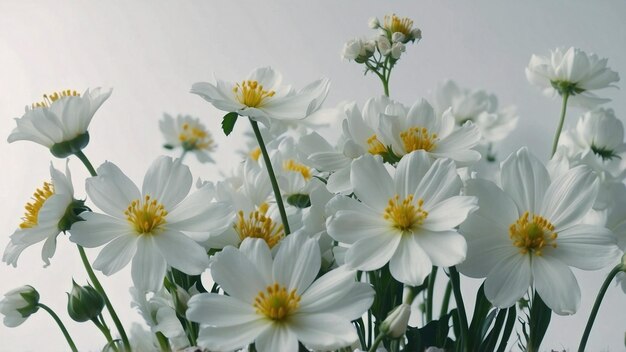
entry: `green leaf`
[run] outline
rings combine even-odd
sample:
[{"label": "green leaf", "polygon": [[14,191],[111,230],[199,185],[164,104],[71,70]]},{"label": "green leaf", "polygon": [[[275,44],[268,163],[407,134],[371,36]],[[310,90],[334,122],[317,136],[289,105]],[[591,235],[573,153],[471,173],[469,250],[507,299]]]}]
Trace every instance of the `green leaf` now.
[{"label": "green leaf", "polygon": [[512,332],[516,321],[517,313],[515,305],[508,309],[508,313],[507,318],[505,325],[504,330],[497,352],[504,352],[506,348]]},{"label": "green leaf", "polygon": [[527,346],[529,350],[538,350],[544,337],[551,319],[551,310],[543,301],[539,295],[535,293],[532,303],[530,314],[529,329],[529,340],[528,342],[529,346]]},{"label": "green leaf", "polygon": [[222,123],[222,128],[226,136],[227,136],[233,131],[234,127],[235,124],[239,115],[235,112],[231,112],[225,115],[224,115]]},{"label": "green leaf", "polygon": [[[484,336],[483,326],[487,319],[488,314],[492,307],[491,303],[487,299],[484,293],[484,283],[479,289],[477,293],[473,316],[469,328],[469,346],[475,350],[478,348]],[[490,324],[491,320],[487,323]],[[493,319],[492,315],[491,319]]]},{"label": "green leaf", "polygon": [[307,208],[311,206],[311,203],[309,195],[305,194],[293,194],[287,197],[287,203],[298,208],[302,209]]}]

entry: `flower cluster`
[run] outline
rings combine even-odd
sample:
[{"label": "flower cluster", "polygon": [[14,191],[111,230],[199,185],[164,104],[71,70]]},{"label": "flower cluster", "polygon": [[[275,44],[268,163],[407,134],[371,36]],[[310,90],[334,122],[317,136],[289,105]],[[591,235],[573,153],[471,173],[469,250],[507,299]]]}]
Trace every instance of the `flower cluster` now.
[{"label": "flower cluster", "polygon": [[[65,232],[77,247],[92,284],[73,287],[68,296],[68,315],[77,322],[93,322],[104,335],[107,351],[177,350],[195,348],[206,351],[376,351],[384,346],[386,351],[505,350],[516,328],[520,347],[538,351],[551,314],[568,315],[578,312],[582,294],[572,268],[597,271],[617,262],[599,293],[595,313],[610,282],[617,276],[626,292],[625,259],[619,259],[626,247],[626,169],[623,125],[611,109],[586,110],[575,126],[562,132],[569,98],[600,101],[588,91],[605,87],[619,79],[603,60],[576,49],[553,51],[551,60],[533,56],[526,73],[530,81],[563,96],[563,108],[551,158],[545,163],[523,146],[506,158],[494,174],[477,168],[482,158],[495,161],[494,147],[514,131],[519,119],[513,107],[500,108],[494,94],[459,87],[454,81],[442,82],[430,101],[420,98],[408,106],[389,97],[389,76],[408,43],[422,39],[411,19],[389,15],[369,22],[380,33],[372,40],[355,39],[344,46],[343,57],[363,65],[380,77],[386,95],[370,97],[361,108],[355,102],[322,109],[330,85],[324,77],[297,91],[283,84],[281,74],[270,68],[255,69],[241,82],[194,83],[190,91],[224,112],[221,129],[228,136],[240,120],[248,120],[251,128],[241,162],[228,174],[215,182],[199,180],[194,186],[191,167],[185,164],[185,155],[194,152],[199,162],[213,162],[214,140],[198,117],[166,115],[160,123],[167,149],[180,149],[180,158],[157,156],[146,172],[140,189],[115,163],[107,161],[95,169],[82,151],[88,143],[87,123],[110,93],[61,91],[28,108],[8,140],[26,139],[45,145],[60,159],[75,155],[92,175],[85,180],[87,200],[76,200],[68,163],[65,174],[50,166],[51,180],[35,192],[18,229],[11,236],[2,260],[14,266],[23,250],[43,240],[42,259],[49,265],[60,233]],[[149,329],[134,325],[129,338],[93,269],[111,276],[131,264],[132,302]],[[17,326],[41,308],[53,316],[74,352],[77,348],[57,315],[40,301],[38,292],[28,285],[7,293],[0,304],[6,326]],[[476,309],[469,325],[460,287],[461,275],[485,280],[476,294]],[[321,119],[341,129],[339,140],[329,140],[316,131],[317,123],[309,119]],[[440,316],[434,316],[434,292],[440,271],[446,275]],[[107,308],[120,339],[114,339],[101,311]],[[593,312],[579,347],[583,350],[596,316]],[[101,248],[91,263],[83,248]],[[457,308],[448,307],[453,294]]]}]

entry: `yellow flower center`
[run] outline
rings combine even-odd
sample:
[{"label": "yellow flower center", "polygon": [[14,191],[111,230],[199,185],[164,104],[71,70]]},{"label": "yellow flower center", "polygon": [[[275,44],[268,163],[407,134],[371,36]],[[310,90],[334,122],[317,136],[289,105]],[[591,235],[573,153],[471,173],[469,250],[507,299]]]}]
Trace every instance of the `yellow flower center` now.
[{"label": "yellow flower center", "polygon": [[124,213],[137,234],[156,234],[158,231],[163,229],[166,222],[165,218],[168,214],[163,205],[155,199],[151,199],[150,195],[146,195],[143,200],[138,199],[131,202],[127,209]]},{"label": "yellow flower center", "polygon": [[284,230],[283,225],[275,223],[270,217],[266,216],[267,211],[269,207],[266,202],[259,206],[259,209],[248,214],[248,217],[246,218],[243,211],[239,211],[237,222],[234,226],[235,230],[238,234],[241,241],[242,241],[246,238],[256,238],[263,239],[271,249],[284,237]]},{"label": "yellow flower center", "polygon": [[312,177],[310,168],[304,165],[299,163],[292,159],[290,159],[283,162],[283,169],[286,171],[291,171],[300,173],[305,180],[309,180]]},{"label": "yellow flower center", "polygon": [[258,314],[261,314],[272,320],[279,321],[285,320],[299,308],[300,296],[297,294],[295,288],[287,292],[287,288],[275,282],[274,284],[267,287],[265,292],[260,291],[255,299],[253,306]]},{"label": "yellow flower center", "polygon": [[390,33],[400,32],[407,36],[411,33],[413,22],[410,18],[400,18],[393,14],[384,16],[383,28],[387,29]]},{"label": "yellow flower center", "polygon": [[48,107],[54,102],[60,99],[65,97],[76,96],[81,96],[76,90],[66,90],[50,93],[52,94],[44,94],[42,102],[36,102],[31,105],[33,109],[38,108]]},{"label": "yellow flower center", "polygon": [[272,97],[275,95],[275,91],[270,91],[264,90],[262,85],[259,85],[257,81],[251,80],[246,80],[241,83],[237,83],[235,87],[233,87],[233,91],[237,100],[242,104],[247,106],[255,108],[260,107],[264,104],[267,99]]},{"label": "yellow flower center", "polygon": [[253,160],[258,161],[261,154],[261,150],[260,147],[257,147],[250,152],[249,151],[249,155]]},{"label": "yellow flower center", "polygon": [[409,195],[405,199],[401,200],[399,195],[394,196],[396,197],[390,199],[383,215],[384,219],[390,222],[393,227],[405,233],[411,232],[424,222],[429,213],[422,208],[424,201],[420,197],[415,204],[413,195]]},{"label": "yellow flower center", "polygon": [[525,212],[516,222],[510,225],[509,232],[513,245],[519,248],[522,254],[532,253],[541,257],[543,248],[546,246],[557,247],[556,240],[558,236],[554,230],[554,226],[546,219],[538,215],[533,215],[531,219],[529,212]]},{"label": "yellow flower center", "polygon": [[38,215],[41,208],[47,199],[54,194],[54,189],[52,184],[48,182],[44,182],[43,187],[36,190],[31,198],[34,202],[30,202],[25,205],[25,209],[26,211],[24,217],[22,218],[23,222],[18,226],[22,229],[34,227],[38,225]]},{"label": "yellow flower center", "polygon": [[387,153],[387,149],[382,142],[378,139],[376,134],[373,135],[367,139],[367,143],[369,147],[368,152],[373,155],[383,155]]},{"label": "yellow flower center", "polygon": [[186,122],[181,127],[179,135],[179,140],[183,145],[186,149],[191,150],[197,149],[204,150],[211,150],[213,147],[213,141],[207,130],[205,130],[203,126],[197,123],[192,125]]},{"label": "yellow flower center", "polygon": [[432,151],[436,148],[437,134],[435,133],[429,133],[428,129],[424,127],[412,127],[399,134],[402,140],[406,154],[417,150]]}]

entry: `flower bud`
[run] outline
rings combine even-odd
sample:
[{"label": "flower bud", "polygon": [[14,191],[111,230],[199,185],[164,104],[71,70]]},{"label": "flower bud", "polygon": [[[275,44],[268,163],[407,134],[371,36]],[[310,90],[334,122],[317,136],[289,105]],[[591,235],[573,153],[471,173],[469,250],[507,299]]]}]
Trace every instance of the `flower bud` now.
[{"label": "flower bud", "polygon": [[83,322],[94,319],[100,314],[104,306],[104,301],[99,292],[89,285],[85,286],[79,286],[73,281],[73,286],[72,291],[68,295],[68,303],[67,308],[69,316],[75,321],[79,322]]},{"label": "flower bud", "polygon": [[378,48],[382,55],[386,56],[390,54],[391,48],[391,44],[389,40],[386,36],[382,35],[376,39],[376,44]]},{"label": "flower bud", "polygon": [[406,38],[404,34],[400,32],[394,32],[392,35],[392,42],[397,43],[404,43]]},{"label": "flower bud", "polygon": [[401,55],[406,49],[405,45],[401,43],[394,43],[392,46],[391,50],[391,54],[392,58],[397,60],[399,59]]},{"label": "flower bud", "polygon": [[387,317],[383,322],[380,327],[380,331],[386,335],[392,338],[398,338],[402,336],[406,331],[411,311],[410,304],[402,303],[389,313]]},{"label": "flower bud", "polygon": [[422,33],[421,29],[417,28],[413,28],[415,29],[412,29],[410,34],[413,40],[418,40],[422,39]]},{"label": "flower bud", "polygon": [[35,313],[39,309],[38,305],[40,296],[36,289],[28,285],[26,285],[10,291],[6,293],[4,298],[0,302],[0,313],[5,316],[3,322],[8,327],[15,327],[21,324],[31,315]]},{"label": "flower bud", "polygon": [[380,23],[378,19],[379,18],[373,17],[371,19],[370,17],[368,24],[370,29],[376,29],[380,27]]},{"label": "flower bud", "polygon": [[361,39],[352,39],[345,43],[342,52],[342,58],[346,60],[354,60],[358,58],[364,50],[363,45]]}]

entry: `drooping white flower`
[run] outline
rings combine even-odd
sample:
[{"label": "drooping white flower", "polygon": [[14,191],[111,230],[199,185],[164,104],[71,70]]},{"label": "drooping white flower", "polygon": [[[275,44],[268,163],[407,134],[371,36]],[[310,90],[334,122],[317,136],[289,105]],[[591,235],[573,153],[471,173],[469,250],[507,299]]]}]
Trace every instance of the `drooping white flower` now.
[{"label": "drooping white flower", "polygon": [[350,245],[345,257],[345,262],[348,267],[364,271],[376,270],[388,263],[391,274],[396,280],[412,286],[419,286],[430,272],[433,265],[445,267],[456,265],[464,260],[466,251],[465,239],[455,229],[476,207],[476,197],[459,196],[462,184],[453,161],[440,158],[433,163],[425,151],[417,151],[409,154],[400,161],[393,179],[380,161],[367,154],[352,163],[351,180],[354,187],[354,193],[360,201],[344,196],[337,196],[327,206],[327,213],[333,214],[327,221],[327,232],[337,241]]},{"label": "drooping white flower", "polygon": [[355,272],[341,268],[329,272],[315,280],[320,268],[320,255],[317,241],[302,234],[292,234],[284,240],[274,260],[266,243],[257,239],[246,239],[239,249],[228,247],[218,254],[211,268],[211,276],[228,295],[208,294],[195,295],[190,299],[187,319],[203,324],[198,339],[198,344],[211,350],[229,351],[254,343],[258,352],[297,351],[299,341],[309,348],[317,350],[332,350],[350,345],[359,339],[350,321],[358,318],[368,309],[373,300],[374,293],[369,284],[355,282]]},{"label": "drooping white flower", "polygon": [[19,257],[24,249],[37,243],[44,241],[41,255],[46,267],[49,263],[56,250],[56,243],[57,237],[61,231],[68,230],[72,220],[78,219],[70,208],[74,205],[81,206],[81,201],[74,202],[74,192],[69,168],[67,164],[65,174],[56,169],[50,164],[51,182],[44,182],[43,186],[35,191],[29,203],[25,207],[26,211],[22,222],[17,230],[11,235],[11,239],[3,254],[3,261],[16,267]]},{"label": "drooping white flower", "polygon": [[460,88],[453,80],[447,80],[437,86],[434,95],[434,107],[438,116],[443,115],[445,111],[451,108],[450,113],[454,118],[457,125],[463,125],[466,121],[471,121],[479,128],[482,138],[481,143],[497,142],[505,138],[515,129],[518,119],[515,108],[511,106],[500,109],[498,107],[497,97],[482,90],[475,91]]},{"label": "drooping white flower", "polygon": [[166,142],[165,147],[171,149],[180,147],[185,151],[193,152],[200,163],[214,162],[209,153],[213,152],[216,146],[209,132],[203,124],[196,118],[186,115],[178,115],[175,119],[168,114],[164,114],[163,119],[159,121],[159,127],[165,138]]},{"label": "drooping white flower", "polygon": [[93,116],[105,100],[109,98],[112,90],[104,91],[99,87],[92,90],[87,90],[81,95],[75,91],[69,90],[62,91],[43,96],[43,101],[26,108],[25,114],[20,118],[15,120],[17,125],[8,138],[9,143],[20,140],[29,140],[49,148],[56,157],[66,157],[86,146],[89,140],[87,129]]},{"label": "drooping white flower", "polygon": [[523,147],[504,161],[501,167],[501,188],[489,181],[477,179],[467,181],[466,193],[478,197],[479,210],[470,216],[460,227],[460,232],[466,237],[468,245],[467,259],[459,267],[459,271],[468,276],[478,278],[486,277],[484,285],[486,297],[497,307],[505,308],[513,305],[533,286],[549,308],[559,315],[576,313],[580,300],[580,288],[569,266],[585,270],[596,270],[614,262],[618,253],[614,235],[607,228],[580,223],[583,218],[590,210],[598,191],[598,181],[592,170],[584,166],[575,167],[558,177],[551,179],[544,165]]},{"label": "drooping white flower", "polygon": [[152,164],[146,174],[141,191],[119,168],[110,162],[106,162],[98,168],[98,176],[87,179],[86,190],[90,200],[106,214],[88,212],[81,215],[85,220],[74,224],[70,231],[72,241],[88,248],[98,247],[106,244],[92,265],[108,276],[125,267],[132,260],[132,276],[135,287],[142,291],[155,291],[160,288],[168,265],[190,275],[200,274],[208,265],[208,258],[205,249],[193,240],[204,241],[212,232],[221,233],[231,222],[234,215],[229,204],[210,202],[213,197],[213,188],[208,184],[188,196],[193,180],[188,167],[168,157],[159,157]]},{"label": "drooping white flower", "polygon": [[292,120],[303,119],[319,109],[326,97],[329,87],[329,80],[324,78],[317,80],[297,92],[288,86],[282,86],[282,75],[270,67],[254,69],[245,79],[239,83],[227,82],[217,79],[215,84],[204,82],[195,83],[192,87],[191,92],[200,96],[212,104],[218,109],[227,112],[235,112],[243,116],[248,116],[268,126],[271,119],[284,120]]},{"label": "drooping white flower", "polygon": [[38,310],[39,294],[32,286],[26,285],[12,290],[4,294],[4,298],[0,302],[0,314],[4,315],[3,323],[8,327],[16,327],[22,324],[27,318]]},{"label": "drooping white flower", "polygon": [[542,89],[543,94],[551,97],[557,94],[562,95],[566,93],[570,95],[572,101],[584,107],[590,107],[610,101],[610,99],[600,98],[589,91],[615,86],[612,84],[620,80],[618,73],[607,67],[607,59],[601,59],[595,54],[589,54],[577,48],[571,47],[569,49],[557,48],[551,51],[550,57],[533,55],[525,71],[528,81]]}]

